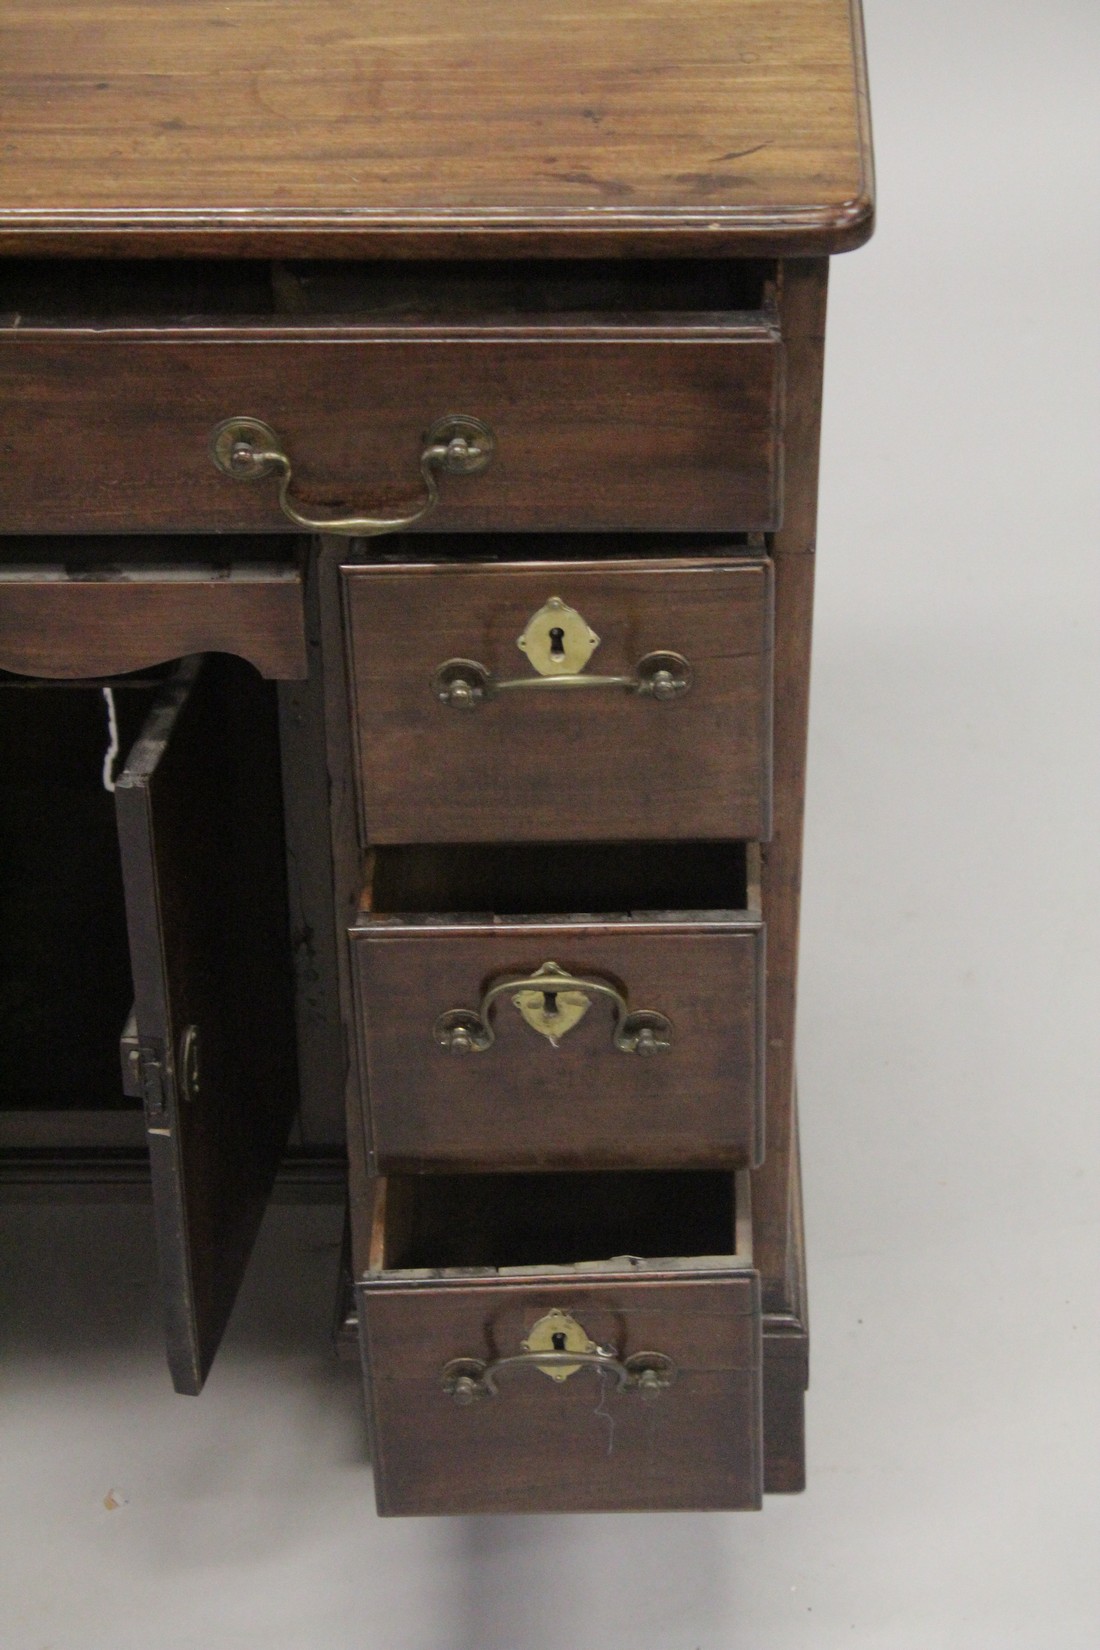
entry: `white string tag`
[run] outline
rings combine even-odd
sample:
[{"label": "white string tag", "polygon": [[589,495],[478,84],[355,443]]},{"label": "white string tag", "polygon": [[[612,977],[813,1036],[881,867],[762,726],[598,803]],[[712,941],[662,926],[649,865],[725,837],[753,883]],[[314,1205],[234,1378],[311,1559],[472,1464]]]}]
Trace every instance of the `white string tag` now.
[{"label": "white string tag", "polygon": [[106,686],[102,690],[107,712],[108,736],[108,747],[104,755],[102,771],[102,782],[105,790],[113,794],[116,788],[114,774],[115,764],[120,752],[119,734],[115,702],[112,687]]}]

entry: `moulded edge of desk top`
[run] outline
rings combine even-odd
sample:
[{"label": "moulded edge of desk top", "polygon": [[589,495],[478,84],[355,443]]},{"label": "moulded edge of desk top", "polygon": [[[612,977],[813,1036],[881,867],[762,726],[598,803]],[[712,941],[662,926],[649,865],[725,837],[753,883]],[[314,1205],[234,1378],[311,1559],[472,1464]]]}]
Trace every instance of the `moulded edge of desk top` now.
[{"label": "moulded edge of desk top", "polygon": [[5,9],[6,55],[0,86],[0,254],[363,258],[821,256],[861,245],[874,228],[874,181],[860,0],[593,0],[579,13],[569,0],[517,0],[481,34],[435,0],[376,0],[368,12],[343,0],[269,0],[243,11],[234,0],[160,0],[148,26],[124,0],[10,0]]}]

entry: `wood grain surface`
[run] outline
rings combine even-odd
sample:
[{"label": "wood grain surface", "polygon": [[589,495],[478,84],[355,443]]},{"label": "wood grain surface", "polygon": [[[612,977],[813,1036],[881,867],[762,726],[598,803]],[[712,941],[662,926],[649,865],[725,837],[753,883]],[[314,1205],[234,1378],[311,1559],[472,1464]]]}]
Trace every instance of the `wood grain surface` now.
[{"label": "wood grain surface", "polygon": [[[502,920],[449,929],[392,925],[364,914],[351,938],[358,1002],[368,1133],[379,1169],[730,1168],[756,1159],[763,1101],[763,932],[758,916],[716,914],[610,921],[566,917],[511,928]],[[622,990],[631,1012],[648,1008],[672,1021],[671,1049],[645,1058],[615,1049],[610,1002],[593,997],[583,1019],[554,1045],[524,1022],[508,994],[498,999],[490,1018],[497,1040],[485,1052],[458,1056],[440,1049],[432,1032],[437,1017],[451,1009],[477,1009],[486,985],[530,975],[549,959],[576,976],[611,983]]]},{"label": "wood grain surface", "polygon": [[806,1488],[805,1395],[809,1380],[809,1346],[802,1192],[796,1097],[789,1135],[790,1203],[786,1288],[788,1305],[781,1311],[765,1313],[763,1323],[765,1493],[796,1493]]},{"label": "wood grain surface", "polygon": [[[382,1280],[363,1280],[359,1292],[376,1492],[382,1514],[436,1514],[759,1507],[762,1479],[759,1292],[755,1272],[692,1274],[689,1262],[681,1277],[570,1281],[565,1278],[427,1283],[405,1287]],[[641,1350],[666,1352],[679,1371],[672,1389],[648,1403],[585,1370],[558,1384],[534,1369],[518,1369],[501,1378],[499,1395],[462,1409],[441,1390],[440,1370],[454,1356],[489,1358],[517,1352],[532,1323],[554,1306],[572,1314],[598,1344],[612,1346],[624,1357]]]},{"label": "wood grain surface", "polygon": [[754,1234],[767,1311],[789,1311],[796,1286],[793,1230],[797,1200],[797,1165],[794,1141],[795,1035],[803,828],[804,817],[823,364],[829,266],[827,260],[796,260],[783,265],[780,298],[791,379],[787,415],[787,452],[784,529],[773,538],[776,637],[774,738],[773,835],[763,851],[763,898],[768,931],[767,1158],[754,1177]]},{"label": "wood grain surface", "polygon": [[[436,565],[350,566],[345,569],[349,647],[365,834],[371,842],[469,842],[665,838],[761,838],[769,835],[772,630],[770,565],[749,554],[739,558],[507,563],[445,561]],[[500,680],[536,675],[516,643],[528,620],[554,595],[578,611],[602,639],[585,670],[591,675],[631,675],[646,653],[671,650],[690,661],[693,683],[683,697],[669,703],[621,690],[511,692],[466,711],[441,704],[430,689],[434,671],[449,658],[475,659]]]},{"label": "wood grain surface", "polygon": [[266,677],[287,680],[303,678],[307,670],[301,570],[294,566],[256,564],[220,569],[198,563],[180,567],[134,567],[70,576],[63,567],[3,565],[0,559],[0,669],[31,676],[72,679],[130,672],[194,653],[223,651],[247,659]]},{"label": "wood grain surface", "polygon": [[297,508],[319,522],[352,509],[388,517],[408,515],[424,498],[420,459],[429,426],[448,413],[470,413],[491,425],[498,446],[491,465],[478,475],[441,477],[441,500],[428,525],[466,530],[753,530],[774,527],[779,517],[782,348],[775,325],[763,314],[680,318],[648,326],[604,321],[432,326],[167,326],[155,328],[9,324],[0,328],[0,528],[4,532],[287,532],[274,479],[235,481],[214,467],[210,438],[223,419],[245,415],[268,422],[293,463]]},{"label": "wood grain surface", "polygon": [[873,188],[858,0],[589,0],[516,0],[487,14],[458,10],[438,0],[159,0],[153,7],[135,0],[9,0],[4,9],[0,55],[0,246],[24,250],[440,256],[598,251],[832,252],[860,243],[872,228]]}]

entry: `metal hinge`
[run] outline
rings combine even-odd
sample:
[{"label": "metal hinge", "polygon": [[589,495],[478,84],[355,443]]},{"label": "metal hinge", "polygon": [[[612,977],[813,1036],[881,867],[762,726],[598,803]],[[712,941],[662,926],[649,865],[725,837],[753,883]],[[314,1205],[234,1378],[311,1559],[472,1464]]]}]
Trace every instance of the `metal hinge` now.
[{"label": "metal hinge", "polygon": [[142,1039],[138,1032],[136,1009],[132,1007],[120,1038],[122,1085],[124,1094],[143,1101],[147,1125],[162,1125],[168,1121],[168,1083],[165,1071],[165,1050],[160,1040]]},{"label": "metal hinge", "polygon": [[168,1110],[162,1051],[155,1045],[140,1043],[136,1053],[136,1071],[148,1123],[162,1123],[167,1120]]},{"label": "metal hinge", "polygon": [[130,1016],[119,1043],[122,1060],[123,1089],[126,1094],[143,1102],[147,1122],[151,1124],[164,1124],[168,1112],[163,1049],[160,1044],[138,1038],[134,1016]]}]

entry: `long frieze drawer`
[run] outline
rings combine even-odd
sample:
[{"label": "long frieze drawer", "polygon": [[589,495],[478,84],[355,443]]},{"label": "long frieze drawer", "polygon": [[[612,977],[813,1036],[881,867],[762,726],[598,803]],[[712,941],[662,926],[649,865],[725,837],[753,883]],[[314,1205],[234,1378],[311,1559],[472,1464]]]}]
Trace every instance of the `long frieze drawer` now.
[{"label": "long frieze drawer", "polygon": [[378,1507],[383,1515],[757,1508],[762,1497],[761,1324],[758,1274],[753,1270],[748,1175],[662,1173],[647,1175],[393,1177],[376,1183],[368,1271],[358,1279],[359,1316]]},{"label": "long frieze drawer", "polygon": [[377,849],[361,913],[351,939],[367,1134],[373,1162],[382,1170],[716,1167],[758,1162],[763,1152],[764,950],[756,847],[725,843],[534,848]]},{"label": "long frieze drawer", "polygon": [[213,565],[208,561],[145,562],[128,556],[117,562],[108,549],[98,564],[81,557],[79,564],[24,560],[0,565],[0,669],[21,675],[66,679],[90,678],[131,672],[194,653],[227,653],[247,659],[265,678],[304,679],[307,669],[302,571],[297,562],[262,563],[251,560]]},{"label": "long frieze drawer", "polygon": [[348,565],[343,572],[364,833],[372,843],[581,839],[766,838],[771,830],[772,568],[766,557],[739,555],[619,561],[443,562],[414,565]]},{"label": "long frieze drawer", "polygon": [[0,532],[285,531],[288,526],[370,531],[431,516],[431,525],[460,530],[769,530],[780,519],[783,352],[776,321],[763,311],[722,315],[614,319],[600,316],[429,323],[166,322],[160,325],[46,323],[0,316]]}]

